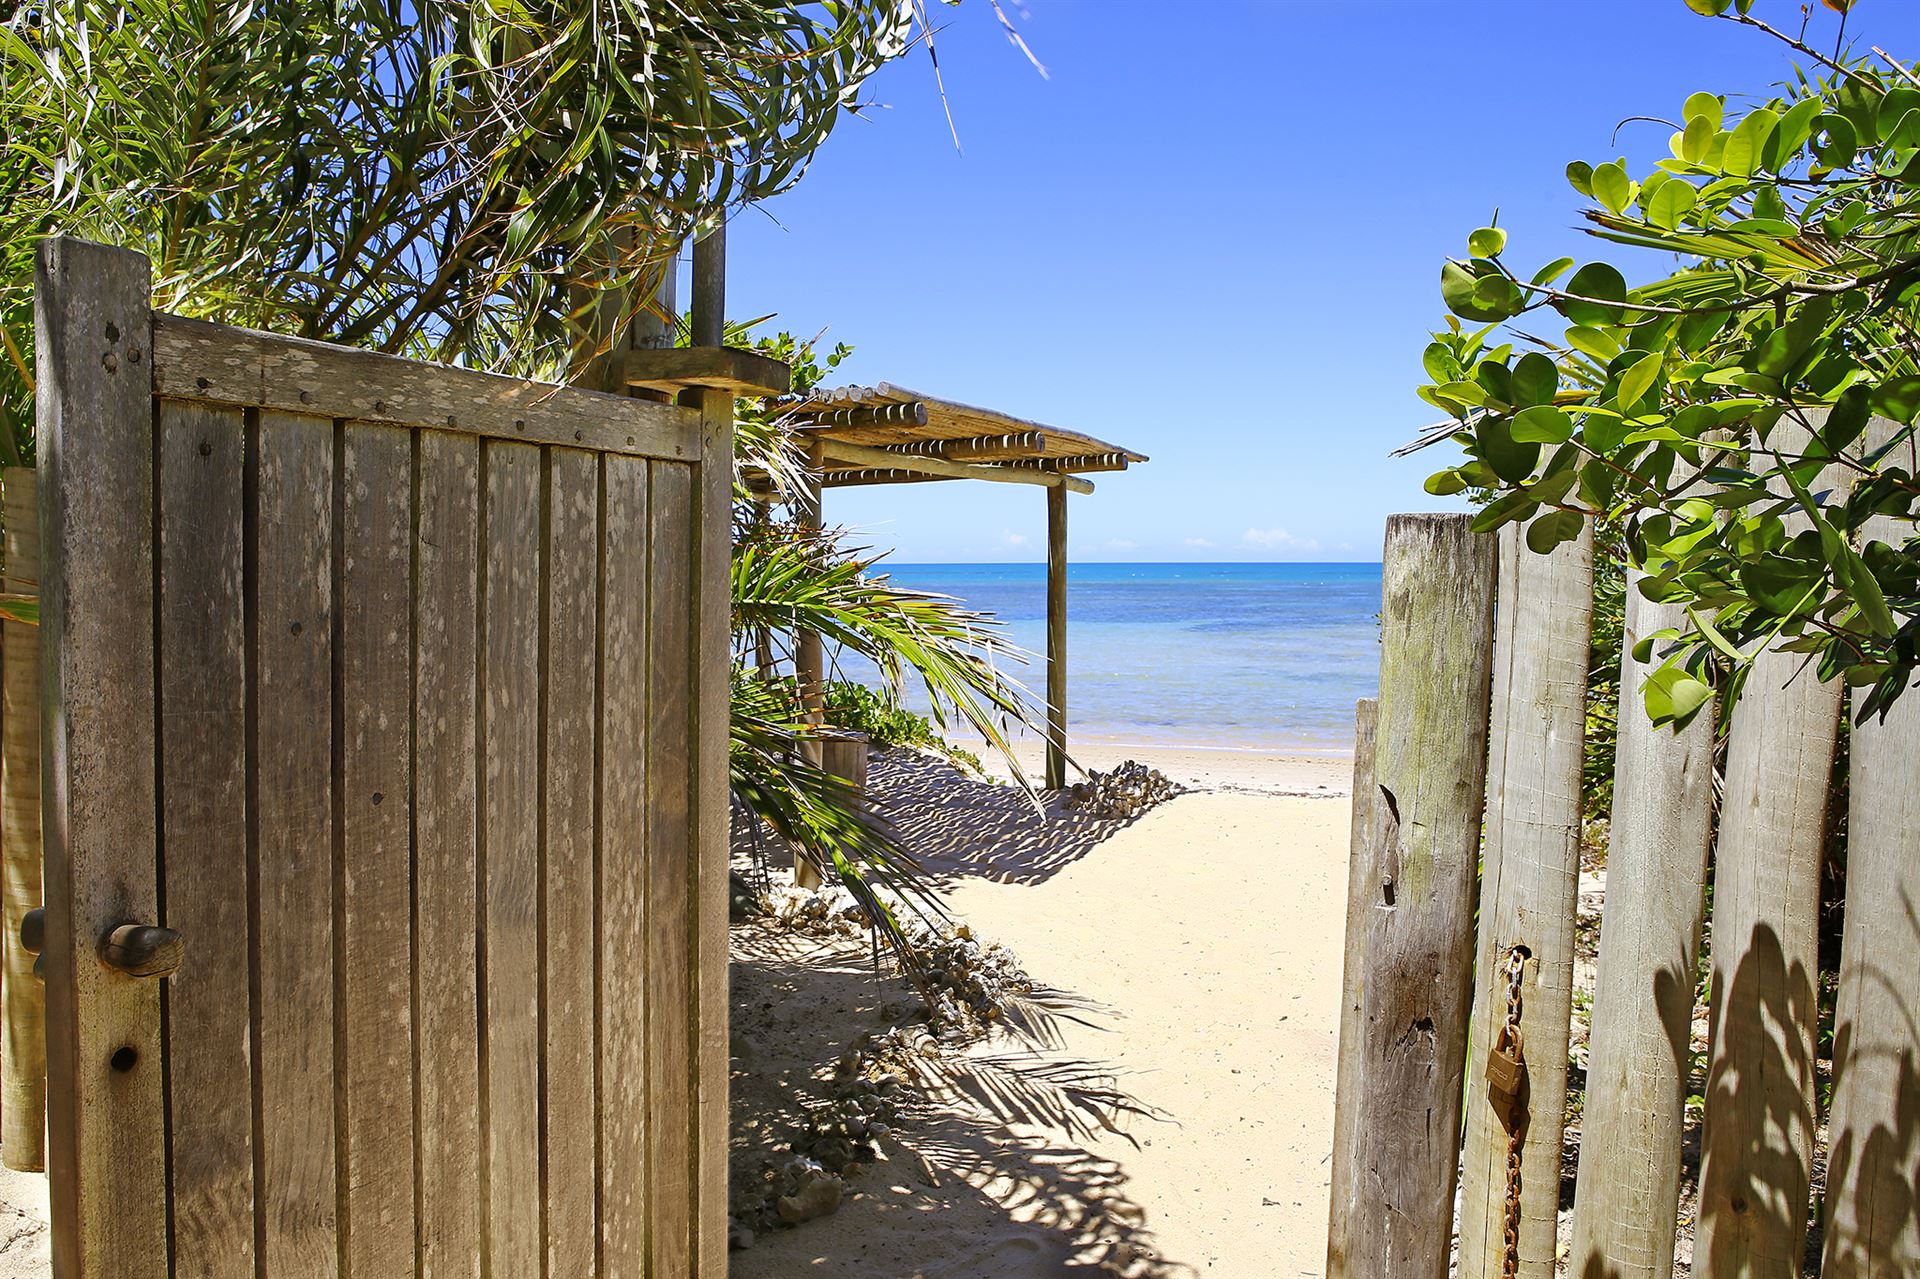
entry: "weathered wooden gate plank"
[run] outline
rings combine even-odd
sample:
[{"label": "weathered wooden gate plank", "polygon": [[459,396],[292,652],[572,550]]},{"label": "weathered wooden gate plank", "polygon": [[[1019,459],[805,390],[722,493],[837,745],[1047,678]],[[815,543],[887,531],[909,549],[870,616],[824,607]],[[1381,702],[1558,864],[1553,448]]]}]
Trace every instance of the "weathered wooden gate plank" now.
[{"label": "weathered wooden gate plank", "polygon": [[690,466],[652,462],[647,811],[649,878],[647,944],[650,1146],[650,1175],[653,1215],[650,1244],[654,1274],[679,1275],[692,1273],[692,1222],[681,1206],[693,1201],[694,1074],[693,883],[696,843],[690,838],[693,748],[691,672],[695,643],[692,510],[695,473]]},{"label": "weathered wooden gate plank", "polygon": [[1669,1279],[1673,1265],[1695,984],[1711,826],[1714,725],[1710,706],[1682,731],[1655,727],[1644,712],[1640,689],[1660,659],[1636,662],[1632,650],[1647,635],[1685,624],[1684,609],[1645,600],[1635,573],[1627,578],[1619,695],[1619,713],[1606,903],[1602,917],[1569,1274],[1617,1276],[1621,1279]]},{"label": "weathered wooden gate plank", "polygon": [[[4,1045],[0,1047],[0,1063],[5,1070],[4,1102],[0,1104],[0,1146],[7,1167],[20,1171],[45,1171],[46,1080],[45,987],[33,971],[35,957],[22,947],[19,929],[26,913],[43,905],[41,830],[41,651],[39,627],[15,621],[0,623],[5,653],[0,681],[0,830],[4,830],[4,916],[0,918],[0,955],[4,955]],[[39,507],[35,470],[12,466],[4,472],[5,589],[10,593],[38,595],[40,570]]]},{"label": "weathered wooden gate plank", "polygon": [[334,428],[328,419],[262,412],[255,433],[256,496],[253,520],[255,595],[251,612],[254,798],[252,838],[257,901],[254,947],[259,995],[256,1009],[258,1185],[265,1270],[276,1279],[325,1279],[338,1273],[334,1044],[333,561]]},{"label": "weathered wooden gate plank", "polygon": [[600,931],[602,943],[597,960],[599,1043],[601,1204],[600,1209],[601,1273],[605,1279],[645,1279],[649,1196],[648,1172],[647,939],[648,848],[647,844],[648,550],[650,520],[648,464],[609,455],[602,459],[602,526],[600,542]]},{"label": "weathered wooden gate plank", "polygon": [[483,575],[481,673],[484,707],[478,749],[483,759],[481,865],[484,1021],[482,1067],[487,1144],[488,1252],[492,1275],[537,1276],[541,1265],[539,1154],[539,998],[541,989],[539,799],[542,461],[535,446],[490,443],[484,446]]},{"label": "weathered wooden gate plank", "polygon": [[121,922],[157,923],[152,424],[148,260],[141,254],[55,237],[36,248],[37,419],[44,559],[42,613],[47,695],[43,709],[48,1077],[65,1083],[48,1093],[50,1200],[57,1279],[166,1272],[165,1135],[159,982],[117,974],[94,959],[101,937]]},{"label": "weathered wooden gate plank", "polygon": [[547,1275],[593,1279],[596,1269],[595,1018],[596,893],[594,847],[598,537],[599,465],[592,453],[555,448],[549,452],[546,539],[543,738],[544,819],[543,1132]]},{"label": "weathered wooden gate plank", "polygon": [[[1920,1060],[1916,1060],[1915,992],[1920,990],[1920,776],[1920,691],[1910,687],[1885,715],[1854,724],[1851,736],[1846,908],[1835,1020],[1823,1279],[1866,1279],[1920,1273]],[[1862,539],[1900,546],[1911,530],[1887,516],[1877,516],[1862,529]],[[1910,434],[1890,449],[1881,466],[1920,474],[1920,452]],[[1901,428],[1877,418],[1867,432],[1867,450],[1885,448]]]},{"label": "weathered wooden gate plank", "polygon": [[244,582],[247,429],[241,411],[162,401],[158,413],[160,759],[166,924],[188,940],[187,959],[166,986],[174,1266],[178,1273],[211,1279],[252,1279],[255,1267],[248,836],[246,627]]},{"label": "weathered wooden gate plank", "polygon": [[1518,1275],[1523,1279],[1552,1279],[1555,1267],[1582,810],[1581,789],[1588,657],[1593,601],[1593,544],[1591,527],[1545,556],[1526,548],[1521,524],[1501,529],[1484,851],[1468,1074],[1459,1232],[1461,1279],[1494,1279],[1504,1265],[1508,1132],[1486,1094],[1484,1060],[1506,1018],[1509,953],[1517,946],[1528,950],[1521,984],[1528,1115],[1522,1154]]},{"label": "weathered wooden gate plank", "polygon": [[480,1273],[482,1166],[479,1108],[478,931],[476,871],[476,751],[479,441],[440,431],[421,431],[417,447],[414,740],[416,1059],[418,1110],[420,1263],[422,1279],[474,1279]]},{"label": "weathered wooden gate plank", "polygon": [[1473,916],[1486,761],[1494,560],[1493,539],[1469,532],[1467,515],[1396,515],[1388,521],[1383,574],[1383,619],[1372,832],[1382,873],[1371,912],[1363,1002],[1366,1049],[1361,1097],[1359,1192],[1350,1263],[1355,1272],[1384,1279],[1445,1279],[1457,1176],[1474,929]]},{"label": "weathered wooden gate plank", "polygon": [[336,870],[341,922],[340,1100],[344,1113],[347,1262],[353,1276],[402,1274],[412,1269],[415,1246],[412,1048],[411,861],[411,435],[406,430],[354,423],[342,427],[339,446],[338,673],[339,776],[336,786],[340,857]]},{"label": "weathered wooden gate plank", "polygon": [[695,688],[695,887],[695,1015],[697,1026],[696,1200],[693,1207],[696,1275],[721,1277],[727,1269],[729,1110],[729,872],[731,853],[731,811],[728,778],[731,642],[730,558],[733,481],[731,395],[708,393],[702,396],[707,423],[699,478],[697,528],[699,543],[693,566],[699,603],[692,661]]}]

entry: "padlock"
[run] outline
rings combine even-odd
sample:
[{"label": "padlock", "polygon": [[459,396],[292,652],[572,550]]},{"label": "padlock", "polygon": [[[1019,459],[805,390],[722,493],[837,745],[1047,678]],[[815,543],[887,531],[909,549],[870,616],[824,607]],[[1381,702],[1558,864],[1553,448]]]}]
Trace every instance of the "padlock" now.
[{"label": "padlock", "polygon": [[1510,1131],[1520,1118],[1526,1074],[1521,1034],[1517,1026],[1508,1023],[1503,1025],[1489,1053],[1484,1073],[1490,1101],[1495,1113]]}]

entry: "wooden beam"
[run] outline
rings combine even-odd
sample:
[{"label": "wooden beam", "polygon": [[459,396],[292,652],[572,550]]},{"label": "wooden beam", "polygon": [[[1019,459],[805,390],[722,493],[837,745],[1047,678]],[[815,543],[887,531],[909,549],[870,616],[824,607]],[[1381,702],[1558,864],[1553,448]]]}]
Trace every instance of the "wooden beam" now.
[{"label": "wooden beam", "polygon": [[791,371],[788,365],[756,352],[715,345],[656,349],[636,348],[625,352],[622,374],[626,386],[664,392],[678,392],[690,389],[723,390],[735,395],[750,396],[786,394],[791,385]]},{"label": "wooden beam", "polygon": [[1045,785],[1052,790],[1066,785],[1067,747],[1067,490],[1062,485],[1047,489],[1048,536],[1047,585],[1047,740],[1045,764]]},{"label": "wooden beam", "polygon": [[1092,483],[1070,476],[984,464],[950,461],[945,459],[916,457],[873,447],[816,439],[823,461],[840,463],[853,468],[890,470],[895,469],[910,470],[945,478],[975,479],[1041,485],[1062,485],[1070,491],[1084,494],[1093,492]]},{"label": "wooden beam", "polygon": [[[4,1030],[0,1032],[0,1067],[5,1082],[0,1092],[0,1152],[8,1169],[45,1172],[46,1074],[45,988],[33,971],[35,959],[24,947],[19,929],[26,914],[43,905],[40,786],[41,723],[40,636],[38,626],[8,620],[3,624],[5,658],[0,688],[0,827],[5,836],[0,858],[0,997],[4,1004]],[[37,473],[28,467],[8,467],[0,497],[0,532],[5,538],[5,589],[12,593],[38,596],[40,567]]]},{"label": "wooden beam", "polygon": [[1114,452],[1070,457],[1044,457],[1015,459],[1005,463],[1012,467],[1033,469],[1056,473],[1114,472],[1127,470],[1131,460],[1128,454]]},{"label": "wooden beam", "polygon": [[916,441],[884,446],[888,451],[917,456],[931,456],[957,461],[1001,461],[1036,458],[1046,449],[1046,436],[1039,431],[1015,434],[978,436],[958,439]]},{"label": "wooden beam", "polygon": [[822,479],[822,487],[841,487],[950,481],[959,477],[939,476],[897,469],[878,469],[866,468],[824,472]]}]

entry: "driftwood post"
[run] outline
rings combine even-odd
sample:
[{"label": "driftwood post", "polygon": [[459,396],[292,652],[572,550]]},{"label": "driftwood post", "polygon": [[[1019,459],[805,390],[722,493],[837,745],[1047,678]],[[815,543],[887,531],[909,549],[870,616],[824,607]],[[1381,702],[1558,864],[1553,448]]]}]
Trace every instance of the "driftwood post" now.
[{"label": "driftwood post", "polygon": [[[1920,1054],[1915,1028],[1920,1019],[1920,785],[1920,691],[1910,687],[1883,717],[1871,717],[1852,726],[1845,924],[1835,1019],[1833,1100],[1830,1118],[1824,1279],[1877,1279],[1883,1275],[1920,1273]],[[1899,546],[1909,531],[1884,515],[1867,522],[1862,539]],[[1910,435],[1881,464],[1916,473],[1916,446]],[[1869,445],[1882,447],[1897,428],[1882,419],[1869,428]]]},{"label": "driftwood post", "polygon": [[1354,762],[1350,825],[1350,859],[1336,1076],[1336,1100],[1331,1163],[1327,1279],[1359,1279],[1349,1264],[1349,1235],[1355,1210],[1357,1147],[1359,1116],[1356,1093],[1361,1073],[1364,953],[1368,914],[1379,878],[1372,861],[1374,846],[1369,834],[1375,788],[1374,767],[1377,700],[1369,698],[1356,703]]},{"label": "driftwood post", "polygon": [[[22,948],[19,925],[26,912],[41,905],[39,627],[7,620],[4,624],[4,665],[0,680],[0,836],[3,840],[4,911],[0,916],[0,955],[4,956],[3,984],[5,1041],[0,1047],[5,1076],[0,1147],[7,1167],[21,1171],[45,1170],[45,988],[32,971],[34,957]],[[39,534],[35,471],[23,467],[6,469],[4,486],[5,588],[8,593],[38,595]]]},{"label": "driftwood post", "polygon": [[1351,1272],[1375,1279],[1445,1279],[1457,1168],[1473,952],[1476,876],[1485,783],[1494,567],[1494,541],[1471,532],[1467,514],[1398,515],[1388,521],[1383,568],[1383,616],[1373,815],[1369,819],[1379,877],[1372,889],[1362,986],[1364,1052],[1359,1090],[1358,1183],[1349,1237]]},{"label": "driftwood post", "polygon": [[1506,1017],[1508,954],[1521,947],[1527,955],[1522,982],[1527,1119],[1523,1139],[1518,1274],[1524,1279],[1552,1279],[1555,1265],[1581,825],[1582,756],[1592,603],[1593,543],[1591,528],[1543,557],[1526,548],[1519,525],[1501,530],[1482,884],[1465,1124],[1460,1227],[1460,1279],[1493,1279],[1503,1273],[1508,1134],[1485,1093],[1484,1059]]},{"label": "driftwood post", "polygon": [[1714,737],[1711,707],[1680,732],[1653,726],[1641,703],[1641,685],[1659,660],[1636,662],[1632,651],[1643,636],[1685,623],[1683,609],[1644,600],[1632,573],[1626,591],[1607,896],[1602,919],[1569,1274],[1636,1279],[1668,1279],[1673,1266],[1696,963],[1699,949],[1710,826]]},{"label": "driftwood post", "polygon": [[1067,732],[1067,493],[1064,483],[1055,483],[1046,490],[1048,519],[1047,562],[1047,740],[1044,778],[1046,787],[1056,789],[1066,786]]}]

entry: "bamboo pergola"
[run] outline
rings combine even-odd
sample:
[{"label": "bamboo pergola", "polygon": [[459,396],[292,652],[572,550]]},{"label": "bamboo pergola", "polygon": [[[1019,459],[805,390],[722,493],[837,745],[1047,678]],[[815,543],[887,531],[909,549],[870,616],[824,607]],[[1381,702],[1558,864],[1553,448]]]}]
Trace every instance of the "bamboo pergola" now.
[{"label": "bamboo pergola", "polygon": [[[1045,784],[1052,789],[1065,785],[1067,753],[1067,512],[1066,495],[1093,492],[1087,473],[1122,471],[1147,457],[1088,435],[884,383],[816,391],[781,405],[806,445],[806,491],[794,496],[793,505],[800,523],[820,527],[822,489],[959,480],[1026,484],[1046,488],[1048,516],[1046,690],[1047,710]],[[796,641],[796,674],[804,695],[818,698],[825,676],[819,637],[802,634]]]}]

